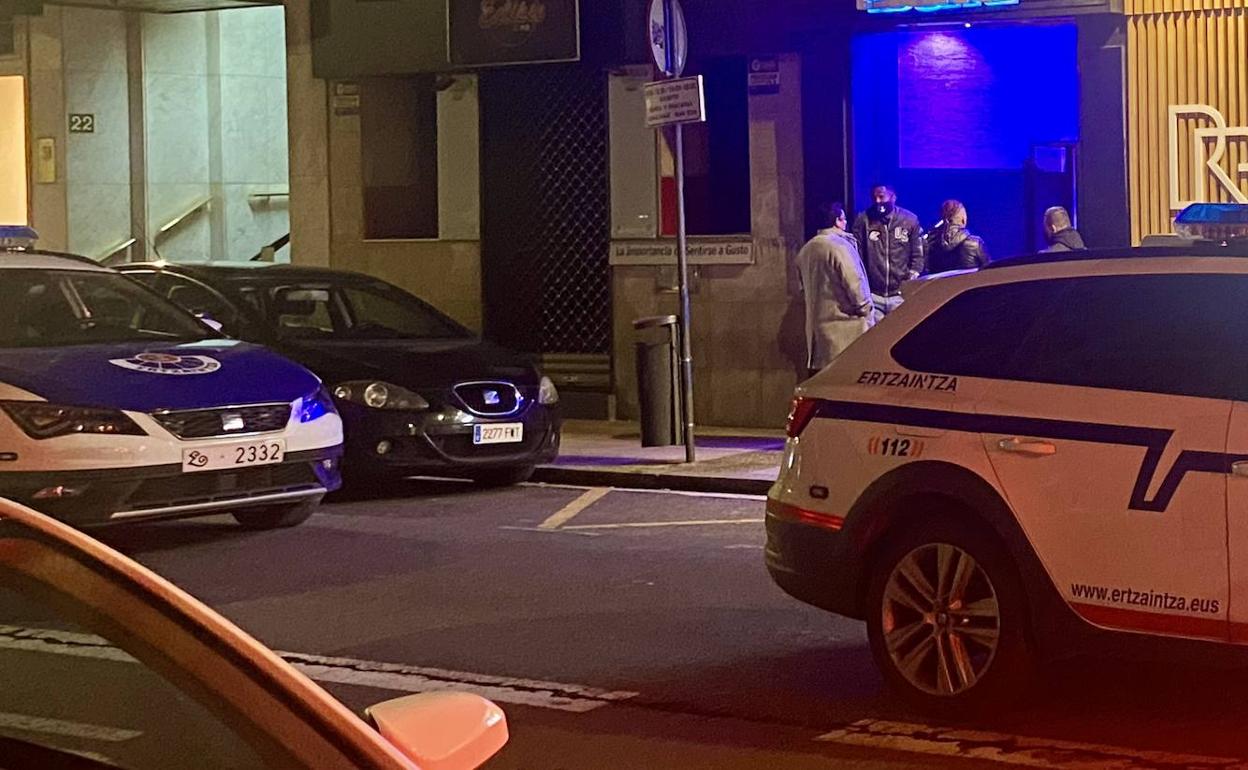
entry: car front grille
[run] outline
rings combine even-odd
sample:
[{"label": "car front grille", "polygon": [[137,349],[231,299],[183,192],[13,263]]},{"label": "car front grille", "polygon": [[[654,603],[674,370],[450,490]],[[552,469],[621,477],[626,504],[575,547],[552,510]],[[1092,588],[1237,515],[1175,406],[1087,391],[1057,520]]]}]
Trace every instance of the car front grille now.
[{"label": "car front grille", "polygon": [[457,398],[472,412],[478,415],[495,417],[512,415],[519,412],[523,405],[523,398],[515,386],[506,382],[472,382],[457,384],[453,389]]},{"label": "car front grille", "polygon": [[184,439],[194,439],[280,431],[288,424],[293,407],[288,403],[278,403],[228,408],[158,412],[150,415],[177,437]]},{"label": "car front grille", "polygon": [[315,472],[309,462],[292,462],[283,464],[228,471],[185,474],[145,480],[139,484],[127,501],[127,508],[134,511],[230,500],[244,500],[250,497],[316,487],[319,483]]}]

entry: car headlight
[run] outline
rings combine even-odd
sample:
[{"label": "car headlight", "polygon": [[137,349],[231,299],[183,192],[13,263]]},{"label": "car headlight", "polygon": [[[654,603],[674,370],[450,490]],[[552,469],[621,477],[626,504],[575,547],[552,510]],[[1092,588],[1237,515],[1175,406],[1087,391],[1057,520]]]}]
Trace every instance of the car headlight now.
[{"label": "car headlight", "polygon": [[333,390],[333,394],[337,399],[353,402],[377,409],[417,411],[427,409],[430,405],[422,396],[399,386],[379,381],[355,381],[338,384]]},{"label": "car headlight", "polygon": [[316,391],[302,398],[300,408],[300,422],[305,423],[313,421],[328,414],[332,414],[336,412],[332,397],[325,387],[321,386]]},{"label": "car headlight", "polygon": [[4,402],[0,407],[30,438],[45,439],[74,434],[109,435],[147,435],[142,429],[121,411],[55,405],[42,402]]},{"label": "car headlight", "polygon": [[553,382],[549,377],[543,376],[540,381],[539,394],[538,400],[540,404],[547,405],[553,405],[559,401],[559,395],[556,387]]}]

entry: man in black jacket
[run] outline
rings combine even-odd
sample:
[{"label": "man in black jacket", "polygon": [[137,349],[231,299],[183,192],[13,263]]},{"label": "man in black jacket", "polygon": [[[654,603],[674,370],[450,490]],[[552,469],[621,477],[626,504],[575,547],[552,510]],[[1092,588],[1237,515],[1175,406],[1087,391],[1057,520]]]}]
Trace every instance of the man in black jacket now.
[{"label": "man in black jacket", "polygon": [[1044,216],[1044,230],[1050,246],[1043,251],[1048,252],[1075,251],[1087,249],[1081,236],[1073,226],[1070,216],[1066,209],[1060,206],[1054,206],[1046,210]]},{"label": "man in black jacket", "polygon": [[941,206],[942,222],[928,234],[926,250],[928,273],[933,274],[954,270],[977,269],[987,265],[990,260],[982,238],[971,234],[967,228],[968,216],[964,204],[956,200],[948,200]]},{"label": "man in black jacket", "polygon": [[853,229],[866,269],[876,310],[882,315],[886,315],[901,304],[901,284],[922,274],[924,269],[924,257],[922,231],[918,218],[911,212],[896,205],[896,193],[889,185],[877,185],[872,190],[873,205],[857,217]]}]

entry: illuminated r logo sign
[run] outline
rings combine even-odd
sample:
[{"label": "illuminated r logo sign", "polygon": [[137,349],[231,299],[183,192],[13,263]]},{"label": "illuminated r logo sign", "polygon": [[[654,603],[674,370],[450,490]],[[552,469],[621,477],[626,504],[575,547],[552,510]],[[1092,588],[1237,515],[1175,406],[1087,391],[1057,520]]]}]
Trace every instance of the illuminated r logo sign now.
[{"label": "illuminated r logo sign", "polygon": [[[1248,162],[1241,162],[1230,174],[1223,164],[1227,154],[1228,139],[1248,140],[1248,127],[1228,127],[1225,117],[1219,110],[1206,104],[1170,105],[1168,112],[1170,208],[1177,211],[1194,202],[1207,202],[1211,199],[1206,186],[1207,179],[1211,175],[1235,203],[1248,204],[1248,200],[1237,181],[1238,175],[1248,175]],[[1179,170],[1180,148],[1180,120],[1184,117],[1208,120],[1213,125],[1194,129],[1192,133],[1191,158],[1192,162],[1190,200],[1183,200]]]}]

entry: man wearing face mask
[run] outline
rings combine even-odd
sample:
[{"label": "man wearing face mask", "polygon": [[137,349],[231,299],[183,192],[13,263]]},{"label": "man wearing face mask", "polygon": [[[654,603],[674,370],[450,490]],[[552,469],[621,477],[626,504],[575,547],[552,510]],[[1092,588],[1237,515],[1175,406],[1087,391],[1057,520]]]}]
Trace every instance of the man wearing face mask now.
[{"label": "man wearing face mask", "polygon": [[854,231],[868,276],[875,308],[880,315],[886,315],[901,304],[901,284],[922,274],[924,269],[924,250],[921,225],[916,215],[896,205],[896,193],[889,185],[877,185],[872,190],[873,205],[856,218]]}]

